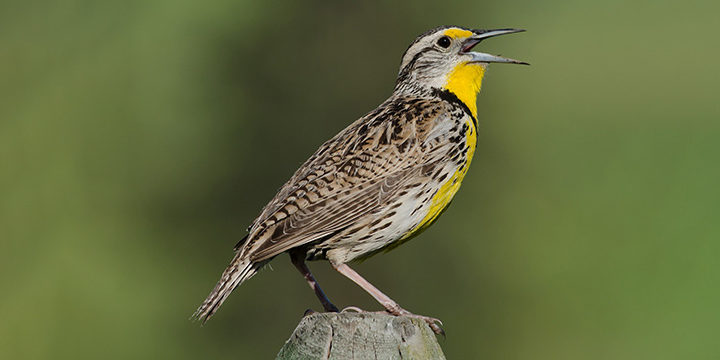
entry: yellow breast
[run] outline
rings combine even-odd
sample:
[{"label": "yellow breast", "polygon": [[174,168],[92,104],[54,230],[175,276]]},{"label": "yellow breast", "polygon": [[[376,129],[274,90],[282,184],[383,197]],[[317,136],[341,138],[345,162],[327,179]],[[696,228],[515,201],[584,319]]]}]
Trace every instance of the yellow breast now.
[{"label": "yellow breast", "polygon": [[477,134],[473,124],[469,123],[469,129],[466,135],[466,143],[468,147],[467,154],[467,160],[465,164],[456,170],[454,174],[445,182],[441,186],[431,200],[431,204],[428,212],[418,225],[405,236],[408,237],[414,235],[425,228],[431,225],[448,206],[459,189],[464,178],[467,172],[474,154],[477,138]]}]

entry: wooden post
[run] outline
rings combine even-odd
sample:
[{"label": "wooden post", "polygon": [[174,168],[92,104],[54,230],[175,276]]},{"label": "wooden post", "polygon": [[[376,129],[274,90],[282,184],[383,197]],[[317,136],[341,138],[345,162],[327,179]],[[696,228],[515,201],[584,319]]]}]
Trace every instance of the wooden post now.
[{"label": "wooden post", "polygon": [[276,360],[301,359],[445,359],[434,333],[424,321],[415,318],[394,316],[386,313],[357,312],[343,312],[341,313],[313,313],[304,317],[278,354]]}]

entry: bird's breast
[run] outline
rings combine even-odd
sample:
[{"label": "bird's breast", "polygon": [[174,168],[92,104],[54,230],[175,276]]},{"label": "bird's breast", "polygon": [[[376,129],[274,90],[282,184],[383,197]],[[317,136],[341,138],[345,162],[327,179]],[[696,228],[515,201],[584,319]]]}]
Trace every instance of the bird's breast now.
[{"label": "bird's breast", "polygon": [[461,163],[456,166],[450,166],[449,175],[445,181],[441,184],[433,197],[431,198],[427,213],[424,217],[405,237],[410,237],[421,231],[431,225],[448,206],[461,186],[462,181],[467,173],[469,167],[475,151],[477,140],[477,132],[472,121],[466,121],[467,129],[465,136],[465,145],[460,154]]}]

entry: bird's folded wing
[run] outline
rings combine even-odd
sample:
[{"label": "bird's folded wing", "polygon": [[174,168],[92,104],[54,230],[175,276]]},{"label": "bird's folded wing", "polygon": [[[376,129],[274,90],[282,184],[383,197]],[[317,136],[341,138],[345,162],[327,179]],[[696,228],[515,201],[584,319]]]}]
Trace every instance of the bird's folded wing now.
[{"label": "bird's folded wing", "polygon": [[447,104],[429,100],[413,100],[411,105],[420,109],[414,116],[396,110],[410,107],[399,99],[397,104],[389,103],[357,121],[320,147],[316,153],[307,161],[279,191],[275,197],[263,210],[251,227],[248,240],[235,249],[258,261],[267,259],[287,250],[338,234],[365,216],[371,216],[381,210],[386,203],[410,182],[416,182],[428,172],[439,158],[447,154],[449,143],[438,139],[446,132],[437,125],[447,113]]},{"label": "bird's folded wing", "polygon": [[377,212],[382,209],[389,199],[395,196],[409,180],[414,178],[421,172],[421,168],[414,167],[401,170],[365,185],[361,190],[353,189],[348,189],[334,197],[322,200],[313,206],[299,210],[292,215],[275,225],[271,235],[254,249],[250,258],[254,261],[260,261],[277,255],[289,249],[332,236],[341,232],[357,222],[361,218]]}]

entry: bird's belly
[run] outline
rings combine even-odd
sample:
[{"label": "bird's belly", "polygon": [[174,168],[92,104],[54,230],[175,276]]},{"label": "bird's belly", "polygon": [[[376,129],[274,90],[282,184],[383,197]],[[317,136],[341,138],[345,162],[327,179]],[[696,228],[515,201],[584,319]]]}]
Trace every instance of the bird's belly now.
[{"label": "bird's belly", "polygon": [[363,224],[352,230],[352,234],[344,234],[328,245],[331,249],[327,252],[327,258],[332,261],[342,263],[354,260],[367,258],[379,252],[402,239],[420,223],[426,215],[432,196],[438,185],[428,183],[417,187],[403,195],[396,198],[383,213],[375,214],[364,219]]}]

